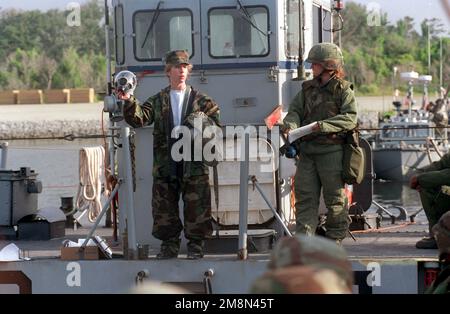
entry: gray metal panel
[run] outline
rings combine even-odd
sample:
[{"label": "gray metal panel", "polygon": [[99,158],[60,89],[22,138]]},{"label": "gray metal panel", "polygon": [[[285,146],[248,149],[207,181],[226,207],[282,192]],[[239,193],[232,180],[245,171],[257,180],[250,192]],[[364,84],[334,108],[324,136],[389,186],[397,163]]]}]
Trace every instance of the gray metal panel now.
[{"label": "gray metal panel", "polygon": [[0,181],[0,226],[10,226],[12,217],[11,216],[11,181]]},{"label": "gray metal panel", "polygon": [[[136,274],[146,268],[150,273],[148,280],[155,280],[165,282],[202,282],[206,271],[210,269],[214,269],[214,275],[211,280],[213,293],[248,293],[252,282],[260,275],[267,270],[267,260],[250,260],[238,262],[234,256],[225,260],[195,260],[177,259],[160,261],[156,260],[138,261],[122,260],[94,261],[64,261],[56,259],[50,260],[38,260],[31,262],[13,262],[0,264],[0,271],[11,270],[21,270],[32,280],[32,293],[68,293],[72,294],[87,293],[129,293],[136,288]],[[69,286],[68,283],[72,283],[77,273],[76,268],[80,277],[80,286]],[[107,276],[104,274],[112,274]]]},{"label": "gray metal panel", "polygon": [[[159,246],[159,240],[156,240],[151,234],[153,223],[151,201],[152,203],[152,189],[153,179],[152,175],[153,159],[153,127],[146,127],[144,128],[132,129],[135,133],[135,144],[136,148],[135,152],[136,180],[136,190],[134,194],[134,207],[136,235],[136,240],[138,244],[149,244],[153,246]],[[122,184],[119,190],[119,208],[125,210],[119,210],[119,218],[120,234],[124,232],[128,200],[124,184]],[[123,178],[124,171],[123,166],[124,164],[123,159],[124,150],[120,149],[117,156],[119,167],[119,177]]]},{"label": "gray metal panel", "polygon": [[27,192],[27,181],[23,180],[19,181],[15,181],[12,183],[13,195],[12,193],[13,211],[13,217],[12,224],[14,225],[23,217],[37,212],[38,194],[32,193],[31,194]]},{"label": "gray metal panel", "polygon": [[[278,83],[268,80],[269,68],[264,69],[252,70],[211,70],[206,72],[207,84],[201,84],[199,76],[193,75],[189,82],[196,88],[212,97],[220,106],[221,123],[225,125],[230,124],[249,123],[264,124],[264,119],[273,109],[278,103]],[[248,106],[238,106],[242,99],[252,99]],[[237,79],[229,79],[233,77]]]},{"label": "gray metal panel", "polygon": [[[135,155],[136,161],[136,189],[134,202],[135,206],[136,234],[136,239],[139,244],[148,244],[155,243],[155,240],[151,234],[153,222],[151,201],[152,203],[152,189],[153,179],[152,175],[153,159],[153,127],[149,128],[135,129],[136,133],[135,139],[136,149]],[[159,240],[157,245],[159,246]]]},{"label": "gray metal panel", "polygon": [[[373,149],[373,155],[374,169],[377,179],[381,179],[397,181],[408,181],[412,174],[416,172],[416,170],[430,164],[425,150],[421,149],[412,149],[390,148],[383,148],[379,149]],[[438,154],[430,154],[433,161],[439,160]]]},{"label": "gray metal panel", "polygon": [[66,219],[65,215],[59,208],[53,207],[45,207],[47,208],[43,208],[36,212],[36,215],[42,218],[43,218],[49,222],[65,221]]},{"label": "gray metal panel", "polygon": [[[229,257],[219,256],[215,259],[205,259],[192,261],[187,259],[133,261],[121,260],[97,261],[63,261],[55,259],[49,260],[36,260],[32,262],[14,262],[0,264],[0,271],[13,270],[21,270],[32,280],[34,293],[129,293],[136,288],[136,274],[144,269],[149,271],[149,280],[155,280],[165,282],[202,282],[204,273],[211,268],[215,272],[211,280],[212,292],[216,294],[235,293],[249,293],[251,285],[255,279],[267,271],[268,255],[261,254],[256,258],[252,257],[245,261],[237,261],[235,257]],[[379,280],[372,288],[372,293],[377,294],[418,294],[418,270],[417,261],[411,260],[367,260],[352,261],[352,267],[354,271],[365,271],[372,270],[371,261],[380,265]],[[80,277],[79,286],[69,286],[68,282],[72,284],[78,273]],[[354,286],[354,292],[358,293],[358,287]],[[114,274],[108,277],[104,274]]]},{"label": "gray metal panel", "polygon": [[[221,121],[224,125],[229,124],[233,125],[243,123],[264,124],[264,119],[273,109],[279,102],[279,90],[278,82],[269,81],[268,77],[269,69],[265,68],[262,69],[254,69],[238,70],[234,69],[224,70],[209,70],[204,73],[208,83],[202,83],[199,73],[195,71],[195,69],[187,83],[191,85],[196,89],[210,96],[219,104],[220,108]],[[149,97],[155,94],[168,85],[165,76],[153,75],[140,80],[136,92],[136,96],[142,103]],[[238,106],[246,99],[252,99],[247,102],[248,106]],[[229,79],[233,77],[237,79]]]},{"label": "gray metal panel", "polygon": [[[372,259],[374,260],[366,259],[364,260],[352,261],[352,269],[355,271],[373,271],[374,267],[379,268],[379,272],[375,276],[379,275],[379,278],[374,278],[376,283],[372,287],[372,294],[418,294],[418,262],[412,259],[398,259],[388,260]],[[371,280],[373,275],[368,275]],[[353,291],[357,293],[359,291]]]}]

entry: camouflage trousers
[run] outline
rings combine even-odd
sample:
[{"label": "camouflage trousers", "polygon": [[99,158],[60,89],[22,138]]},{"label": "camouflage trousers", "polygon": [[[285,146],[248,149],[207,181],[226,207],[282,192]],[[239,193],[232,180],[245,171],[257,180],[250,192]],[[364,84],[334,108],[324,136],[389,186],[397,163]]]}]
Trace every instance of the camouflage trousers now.
[{"label": "camouflage trousers", "polygon": [[348,213],[347,200],[344,190],[344,183],[342,179],[342,164],[343,152],[341,150],[324,154],[319,154],[307,155],[301,152],[297,167],[294,186],[296,203],[295,202],[296,214],[296,231],[310,235],[314,234],[318,225],[319,208],[321,191],[323,190],[323,198],[328,211],[325,227],[327,237],[333,239],[342,239],[346,237],[346,233],[349,225],[347,219]]},{"label": "camouflage trousers", "polygon": [[183,228],[183,224],[179,216],[179,199],[181,193],[184,204],[184,234],[187,239],[195,241],[199,241],[212,234],[211,201],[211,197],[208,174],[200,176],[193,176],[185,178],[178,178],[174,177],[169,179],[155,178],[153,185],[152,211],[154,223],[152,232],[153,236],[163,241],[180,237]]},{"label": "camouflage trousers", "polygon": [[420,199],[429,223],[430,233],[433,225],[435,225],[443,214],[450,210],[450,196],[441,192],[442,185],[450,185],[450,169],[444,169],[439,171],[431,171],[419,174],[418,179],[420,187]]}]

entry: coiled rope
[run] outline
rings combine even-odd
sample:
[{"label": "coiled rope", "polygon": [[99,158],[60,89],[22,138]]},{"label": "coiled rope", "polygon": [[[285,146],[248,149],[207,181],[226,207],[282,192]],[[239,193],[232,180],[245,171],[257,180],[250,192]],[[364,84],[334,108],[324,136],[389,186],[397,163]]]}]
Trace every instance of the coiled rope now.
[{"label": "coiled rope", "polygon": [[101,199],[103,171],[104,166],[105,150],[101,145],[97,147],[85,147],[79,150],[79,175],[80,183],[77,194],[76,203],[76,208],[80,211],[88,211],[88,218],[90,222],[94,222],[100,213],[102,208]]}]

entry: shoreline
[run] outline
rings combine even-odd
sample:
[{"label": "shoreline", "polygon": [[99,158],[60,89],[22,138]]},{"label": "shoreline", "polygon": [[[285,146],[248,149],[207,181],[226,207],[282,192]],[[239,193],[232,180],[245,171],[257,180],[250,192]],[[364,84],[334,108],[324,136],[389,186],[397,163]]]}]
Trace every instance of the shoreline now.
[{"label": "shoreline", "polygon": [[[69,134],[76,136],[82,136],[102,134],[101,116],[105,127],[107,127],[109,118],[108,114],[103,112],[103,102],[96,103],[60,104],[5,105],[0,105],[0,140],[10,140],[22,138],[32,139],[35,138],[46,138],[63,137]],[[392,101],[392,97],[381,97],[364,96],[362,97],[356,97],[358,104],[360,127],[378,127],[378,112],[393,110]]]},{"label": "shoreline", "polygon": [[10,140],[24,138],[30,139],[37,138],[46,138],[63,137],[69,134],[76,136],[81,136],[101,134],[102,128],[101,117],[103,117],[104,125],[106,128],[108,119],[108,115],[103,112],[103,103],[82,103],[78,104],[49,104],[43,105],[39,104],[33,105],[0,105],[0,140]]}]

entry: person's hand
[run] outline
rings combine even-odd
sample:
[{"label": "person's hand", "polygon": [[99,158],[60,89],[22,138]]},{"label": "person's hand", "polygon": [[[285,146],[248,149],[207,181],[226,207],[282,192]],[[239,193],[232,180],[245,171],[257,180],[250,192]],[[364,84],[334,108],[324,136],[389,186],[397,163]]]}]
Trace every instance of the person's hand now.
[{"label": "person's hand", "polygon": [[129,100],[131,97],[132,96],[127,93],[126,93],[122,90],[118,90],[117,92],[117,96],[119,100]]},{"label": "person's hand", "polygon": [[419,189],[419,185],[418,180],[416,175],[413,175],[410,179],[410,184],[409,184],[411,189]]},{"label": "person's hand", "polygon": [[318,132],[322,131],[321,130],[320,126],[318,122],[316,122],[316,123],[313,127],[312,129],[313,133]]},{"label": "person's hand", "polygon": [[283,135],[286,140],[288,139],[289,133],[291,130],[290,128],[284,128],[281,130]]}]

